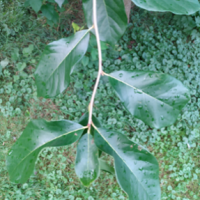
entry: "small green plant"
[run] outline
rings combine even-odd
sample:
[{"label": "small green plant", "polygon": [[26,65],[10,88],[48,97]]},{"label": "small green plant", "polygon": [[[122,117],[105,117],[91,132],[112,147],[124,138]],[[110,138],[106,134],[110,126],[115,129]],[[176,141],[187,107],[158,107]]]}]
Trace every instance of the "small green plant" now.
[{"label": "small green plant", "polygon": [[[68,0],[44,0],[46,1],[40,0],[26,0],[25,4],[27,8],[28,7],[32,7],[32,8],[37,14],[40,10],[41,11],[43,16],[46,17],[47,21],[48,24],[51,25],[57,24],[59,21],[59,12],[63,12],[65,9],[62,7],[63,5],[68,3]],[[58,6],[55,6],[56,5]]]},{"label": "small green plant", "polygon": [[[113,45],[123,34],[127,25],[127,18],[122,0],[116,0],[117,4],[106,0],[106,6],[99,0],[83,0],[83,6],[87,22],[89,29],[80,31],[71,37],[62,39],[51,43],[46,47],[36,70],[35,75],[38,95],[47,98],[55,97],[64,91],[68,87],[70,80],[70,76],[76,63],[82,59],[87,50],[91,31],[96,35],[99,59],[99,71],[90,102],[87,113],[81,117],[79,123],[66,120],[47,122],[41,119],[33,120],[28,124],[23,133],[11,149],[7,158],[7,166],[11,181],[18,183],[25,183],[33,171],[35,162],[40,151],[45,147],[69,145],[78,140],[78,143],[75,170],[82,183],[86,186],[90,185],[99,175],[102,164],[100,157],[102,151],[112,156],[115,161],[115,172],[119,183],[122,188],[128,194],[130,199],[149,199],[156,200],[160,199],[159,173],[157,161],[153,155],[139,145],[129,140],[122,134],[115,131],[105,129],[99,121],[92,115],[93,111],[94,101],[100,78],[106,76],[117,95],[123,103],[125,108],[135,117],[142,120],[151,127],[160,128],[173,124],[178,116],[179,112],[189,100],[188,89],[184,87],[182,83],[176,79],[166,74],[146,71],[118,71],[108,74],[103,71],[102,66],[102,57],[100,40]],[[178,13],[188,13],[195,12],[199,5],[195,0],[196,6],[191,3],[186,6],[184,12]],[[175,6],[165,9],[176,13],[179,7],[179,3]],[[158,10],[165,11],[160,8],[153,6]]]}]

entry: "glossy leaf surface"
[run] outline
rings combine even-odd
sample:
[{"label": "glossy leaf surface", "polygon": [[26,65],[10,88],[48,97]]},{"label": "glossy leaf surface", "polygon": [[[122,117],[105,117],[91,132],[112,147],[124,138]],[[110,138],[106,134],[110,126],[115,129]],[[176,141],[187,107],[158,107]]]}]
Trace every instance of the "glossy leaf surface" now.
[{"label": "glossy leaf surface", "polygon": [[194,13],[200,10],[200,5],[198,1],[198,0],[160,0],[132,0],[133,2],[133,3],[142,8],[151,11],[158,11],[162,12],[169,11],[176,14],[184,14],[189,15]]},{"label": "glossy leaf surface", "polygon": [[110,74],[109,77],[109,81],[111,85],[127,110],[134,116],[152,127],[159,128],[171,125],[175,122],[181,110],[186,104],[189,100],[189,92],[187,88],[178,80],[166,74],[153,72],[137,71],[130,72],[128,71],[118,71]]},{"label": "glossy leaf surface", "polygon": [[159,167],[156,158],[147,151],[139,148],[137,144],[127,139],[125,135],[113,131],[109,131],[103,128],[97,128],[94,136],[95,142],[98,148],[105,152],[109,154],[114,157],[115,163],[115,171],[117,178],[118,182],[122,188],[128,195],[130,200],[160,200],[160,194],[161,194],[159,182]]},{"label": "glossy leaf surface", "polygon": [[77,150],[76,161],[75,170],[77,175],[80,179],[84,186],[89,186],[99,175],[100,169],[99,167],[98,152],[99,154],[98,149],[94,142],[93,136],[90,134],[86,133],[86,134],[82,136],[78,143]]},{"label": "glossy leaf surface", "polygon": [[42,119],[32,120],[27,126],[20,137],[17,141],[12,147],[8,154],[6,162],[8,171],[9,172],[10,180],[17,183],[25,183],[32,173],[34,168],[35,162],[39,153],[43,148],[48,147],[52,147],[68,145],[73,143],[79,139],[84,129],[84,127],[77,123],[70,121],[65,120],[48,122]]},{"label": "glossy leaf surface", "polygon": [[[126,14],[123,0],[115,0],[109,1],[101,0],[97,0],[97,20],[100,38],[100,40],[111,44],[115,44],[125,32],[127,25],[127,18]],[[86,20],[88,27],[91,27],[93,24],[93,0],[82,0],[83,4],[84,12]]]},{"label": "glossy leaf surface", "polygon": [[82,30],[71,36],[70,37],[61,39],[53,42],[47,45],[42,55],[35,74],[37,89],[38,96],[41,96],[47,98],[54,97],[63,92],[68,86],[70,82],[70,77],[71,71],[74,65],[83,57],[87,50],[89,41],[89,30]]}]

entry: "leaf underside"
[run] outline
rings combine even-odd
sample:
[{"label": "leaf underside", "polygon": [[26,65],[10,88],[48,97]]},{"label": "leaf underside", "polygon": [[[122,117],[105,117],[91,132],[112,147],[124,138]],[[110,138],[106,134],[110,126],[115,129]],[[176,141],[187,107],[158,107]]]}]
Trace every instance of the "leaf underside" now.
[{"label": "leaf underside", "polygon": [[151,11],[158,11],[163,12],[167,11],[171,12],[175,14],[183,14],[190,15],[200,10],[200,5],[198,0],[132,0],[133,3],[138,6],[144,9]]},{"label": "leaf underside", "polygon": [[48,122],[42,119],[38,119],[36,120],[32,120],[27,126],[20,137],[17,141],[12,147],[7,156],[6,163],[10,178],[11,181],[18,183],[25,183],[32,173],[34,169],[36,159],[41,150],[46,147],[54,147],[68,145],[73,143],[79,139],[82,133],[85,128],[79,124],[71,121],[65,120]]},{"label": "leaf underside", "polygon": [[166,74],[161,73],[157,72],[133,71],[132,72],[126,71],[117,71],[109,74],[109,81],[111,85],[122,102],[125,108],[135,117],[141,120],[150,126],[156,128],[160,128],[171,125],[175,122],[181,110],[186,104],[189,100],[189,92],[187,88],[178,80]]},{"label": "leaf underside", "polygon": [[63,3],[64,3],[65,0],[55,0],[55,1],[59,6],[61,8]]},{"label": "leaf underside", "polygon": [[155,157],[147,151],[138,147],[138,145],[129,140],[122,134],[113,131],[109,131],[103,128],[96,128],[95,134],[94,136],[95,142],[98,148],[110,155],[114,157],[115,163],[115,171],[118,182],[122,188],[128,195],[130,200],[160,200],[161,190],[160,192],[159,177],[159,168],[158,163]]},{"label": "leaf underside", "polygon": [[[110,1],[102,0],[97,0],[97,19],[98,29],[100,37],[100,40],[114,45],[120,38],[124,33],[126,29],[127,25],[127,18],[126,14],[123,0],[114,0]],[[91,27],[93,24],[93,0],[83,0],[83,6],[85,17],[87,24],[88,27]],[[94,34],[94,29],[93,32]]]},{"label": "leaf underside", "polygon": [[78,143],[77,150],[76,161],[75,170],[77,175],[80,179],[82,183],[84,186],[88,186],[95,180],[96,180],[100,173],[99,163],[98,156],[98,149],[95,144],[94,141],[93,136],[90,134],[86,133],[86,134],[82,136]]},{"label": "leaf underside", "polygon": [[61,39],[53,42],[47,45],[42,55],[37,68],[35,75],[38,96],[41,96],[47,98],[54,97],[63,92],[68,86],[70,82],[70,75],[75,64],[83,57],[87,50],[89,41],[89,30],[82,30],[71,36],[70,37]]}]

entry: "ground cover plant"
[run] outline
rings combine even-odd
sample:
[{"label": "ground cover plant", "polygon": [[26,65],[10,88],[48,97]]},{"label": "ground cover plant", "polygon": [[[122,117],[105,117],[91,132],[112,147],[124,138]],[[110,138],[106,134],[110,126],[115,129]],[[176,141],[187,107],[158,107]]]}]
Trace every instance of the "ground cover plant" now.
[{"label": "ground cover plant", "polygon": [[[122,41],[121,51],[120,48],[115,52],[115,51],[113,52],[114,56],[112,55],[115,59],[114,60],[115,62],[113,63],[112,59],[108,60],[106,60],[105,65],[105,67],[109,69],[106,70],[110,70],[106,64],[110,63],[109,62],[114,64],[116,66],[111,66],[112,68],[121,66],[123,71],[125,66],[128,70],[128,67],[130,67],[134,68],[136,66],[131,66],[130,61],[130,57],[133,57],[127,52],[129,52],[129,48],[127,48],[125,44],[125,47]],[[73,101],[72,101],[71,105],[69,100],[69,106],[70,107],[66,106],[67,109],[63,108],[63,112],[68,113],[73,113],[76,115],[75,119],[75,120],[79,120],[76,118],[81,115],[80,110],[79,112],[76,106],[80,104],[80,102],[77,98],[74,98],[77,103],[77,104],[75,107],[73,105]],[[123,123],[119,123],[118,120],[115,119],[116,113],[115,115],[116,109],[115,111],[114,106],[109,107],[112,108],[111,119],[110,117],[107,123],[111,125],[109,126],[114,128],[115,124],[117,123],[119,127],[121,127]],[[81,91],[81,83],[79,79],[81,77],[81,74],[78,74],[79,78],[77,76],[77,80],[75,85],[75,90],[78,90],[79,97],[85,95],[84,92]],[[91,74],[95,73],[95,71],[95,70],[89,68],[92,67],[93,66],[95,62],[95,58],[88,56],[91,54],[87,54],[86,57],[90,59],[90,66],[88,69],[87,67],[88,71],[90,69],[92,73]],[[130,31],[129,33],[129,37],[127,33],[124,37],[124,41],[127,41],[127,37],[131,44],[135,42],[130,39]],[[144,62],[142,62],[138,61],[137,66],[138,69],[143,66],[145,71],[145,69]],[[102,116],[98,113],[100,112],[95,111],[95,114],[99,115],[99,119],[104,120],[108,118],[104,115],[104,117],[100,117]],[[61,106],[63,104],[63,107],[65,107],[66,103],[61,103],[62,101],[59,103],[59,101],[56,103]],[[101,89],[100,87],[100,91],[104,94],[103,96],[107,95],[103,93],[105,93],[105,89]],[[92,86],[93,85],[92,81],[88,81],[88,85]],[[116,105],[120,106],[119,100],[116,104],[115,102],[114,105]],[[126,115],[130,117],[131,120],[134,120],[128,114],[127,112]],[[139,49],[139,57],[141,60],[140,53],[141,50]],[[86,63],[88,59],[85,58],[84,60]],[[69,109],[71,106],[73,107],[75,108],[73,109]],[[134,124],[135,123],[130,123],[133,128],[135,127],[131,124]],[[138,43],[139,41],[141,42],[138,37],[137,39]],[[137,56],[138,55],[134,55],[136,60]],[[109,92],[109,85],[107,85],[108,89]],[[136,31],[138,31],[138,29],[133,29]],[[96,76],[92,75],[93,78],[96,78],[94,77]],[[169,191],[171,191],[170,188],[169,186]],[[152,68],[154,72],[154,70],[156,69]],[[77,83],[78,79],[79,81],[79,83]],[[77,110],[79,113],[77,115]],[[145,137],[144,135],[140,137]],[[138,125],[134,126],[137,127],[138,127]],[[129,128],[129,126],[125,127],[128,128]],[[160,62],[158,59],[158,63]],[[83,64],[84,65],[85,65],[84,61]],[[148,67],[152,67],[151,65]],[[101,101],[100,99],[99,97],[99,101]],[[144,138],[141,140],[145,140]],[[131,37],[134,37],[134,33],[133,36]],[[137,19],[138,21],[140,20],[138,19]],[[123,63],[126,62],[126,64]],[[86,64],[85,68],[86,66],[88,67]],[[180,76],[179,79],[181,79]],[[90,95],[88,94],[87,94],[88,96]],[[70,117],[73,118],[73,116]],[[173,131],[172,136],[174,132]],[[143,59],[146,57],[142,58]],[[109,73],[111,72],[106,72]],[[113,96],[112,94],[111,97]],[[109,110],[108,108],[107,111]],[[114,199],[114,194],[113,197]],[[110,52],[109,50],[108,52]],[[94,72],[92,72],[93,70]],[[105,79],[104,81],[106,81]],[[103,87],[102,85],[101,87]],[[85,88],[87,88],[86,86]],[[116,99],[115,101],[117,101]],[[126,121],[125,119],[124,121]],[[128,132],[130,132],[129,130]],[[186,142],[185,144],[187,144]],[[125,56],[122,56],[123,55]],[[159,66],[158,67],[159,69]],[[89,80],[89,77],[88,78]],[[89,91],[88,92],[89,94]],[[87,98],[86,99],[87,101]],[[97,103],[98,105],[98,102]],[[85,113],[85,110],[84,111]],[[124,133],[124,130],[123,131]],[[137,133],[136,134],[137,136]],[[138,136],[139,138],[139,135]],[[155,138],[154,139],[155,141]]]},{"label": "ground cover plant", "polygon": [[63,12],[65,12],[65,6],[69,8],[70,6],[69,1],[67,0],[46,0],[48,1],[38,0],[34,1],[30,0],[26,0],[24,4],[27,8],[31,7],[35,12],[36,13],[38,13],[40,10],[43,17],[44,16],[46,18],[47,22],[50,26],[55,26],[53,25],[59,24],[60,19]]}]

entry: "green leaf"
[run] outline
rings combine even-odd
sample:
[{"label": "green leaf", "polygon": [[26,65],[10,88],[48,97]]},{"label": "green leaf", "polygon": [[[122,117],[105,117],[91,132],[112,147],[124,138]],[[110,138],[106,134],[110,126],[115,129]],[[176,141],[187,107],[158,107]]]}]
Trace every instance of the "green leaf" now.
[{"label": "green leaf", "polygon": [[77,26],[79,25],[77,24],[73,22],[72,21],[72,26],[74,30],[74,34],[75,33],[80,30],[81,30],[81,27]]},{"label": "green leaf", "polygon": [[85,128],[79,124],[71,121],[66,120],[47,122],[41,118],[37,120],[32,120],[27,126],[20,137],[17,141],[12,147],[8,154],[6,161],[7,167],[11,181],[18,183],[25,183],[32,173],[34,168],[37,157],[41,150],[46,147],[54,147],[68,145],[73,143],[79,139],[82,133]]},{"label": "green leaf", "polygon": [[91,57],[92,61],[94,61],[98,60],[98,50],[93,48],[91,51]]},{"label": "green leaf", "polygon": [[159,128],[171,125],[175,122],[181,110],[186,104],[189,100],[189,92],[187,88],[178,80],[166,74],[161,73],[157,72],[133,71],[117,71],[109,74],[109,81],[111,85],[127,110],[134,116],[152,127]]},{"label": "green leaf", "polygon": [[32,52],[34,49],[34,45],[30,44],[32,45],[30,45],[26,48],[24,48],[22,52],[24,56],[28,56],[32,54]]},{"label": "green leaf", "polygon": [[108,45],[109,44],[105,44],[107,43],[101,41],[101,50],[105,50],[109,48]]},{"label": "green leaf", "polygon": [[[115,44],[125,32],[127,25],[127,18],[126,14],[123,0],[115,0],[109,1],[101,0],[97,0],[97,20],[100,37],[100,40],[111,44]],[[91,27],[93,24],[93,0],[83,0],[83,7],[86,20],[88,27]],[[94,29],[93,32],[94,34]]]},{"label": "green leaf", "polygon": [[29,0],[29,3],[30,5],[36,13],[40,10],[41,6],[42,6],[43,0]]},{"label": "green leaf", "polygon": [[20,62],[16,64],[16,66],[18,70],[19,71],[23,71],[25,69],[26,65],[26,63],[22,62],[24,63]]},{"label": "green leaf", "polygon": [[26,0],[24,3],[25,8],[29,7],[30,5],[30,0]]},{"label": "green leaf", "polygon": [[175,14],[184,14],[189,15],[194,13],[200,10],[200,5],[198,0],[160,0],[132,0],[133,3],[142,8],[151,11],[157,11],[162,12],[169,11]]},{"label": "green leaf", "polygon": [[17,61],[19,58],[20,57],[19,50],[18,48],[14,48],[12,51],[11,55],[12,61]]},{"label": "green leaf", "polygon": [[89,63],[89,58],[90,57],[84,56],[82,60],[81,61],[81,62],[85,68]]},{"label": "green leaf", "polygon": [[115,163],[115,171],[117,178],[118,182],[122,188],[128,195],[130,200],[160,200],[161,190],[160,192],[159,177],[159,167],[156,158],[147,151],[138,147],[138,145],[127,139],[125,135],[112,131],[107,130],[102,128],[94,128],[96,129],[94,137],[97,147],[103,151],[109,154],[114,157]]},{"label": "green leaf", "polygon": [[[91,47],[91,49],[96,48],[94,49],[98,49],[97,44],[96,37],[93,35],[91,35],[89,43],[89,47]],[[109,44],[105,43],[107,42],[100,41],[101,46],[101,50],[105,50],[109,48]]]},{"label": "green leaf", "polygon": [[114,168],[105,161],[106,160],[99,159],[99,161],[100,169],[111,174],[114,174],[115,172]]},{"label": "green leaf", "polygon": [[3,60],[0,62],[1,67],[4,68],[7,66],[8,66],[9,62],[9,61],[7,58]]},{"label": "green leaf", "polygon": [[59,19],[59,16],[55,9],[53,5],[49,4],[45,5],[44,4],[41,8],[42,13],[46,18],[54,23],[57,23]]},{"label": "green leaf", "polygon": [[87,134],[83,135],[79,141],[77,148],[76,162],[75,169],[77,175],[80,179],[84,186],[88,186],[95,180],[96,180],[100,173],[99,163],[98,156],[98,149],[95,144],[94,141],[93,137],[91,134],[85,133]]},{"label": "green leaf", "polygon": [[65,0],[55,0],[55,1],[59,6],[61,8],[63,3],[64,3]]},{"label": "green leaf", "polygon": [[89,30],[83,30],[69,37],[61,39],[53,42],[46,46],[37,68],[35,74],[37,89],[38,96],[41,96],[46,98],[53,97],[63,92],[68,86],[70,82],[70,76],[72,68],[75,64],[79,62],[84,55],[86,53],[89,41]]}]

